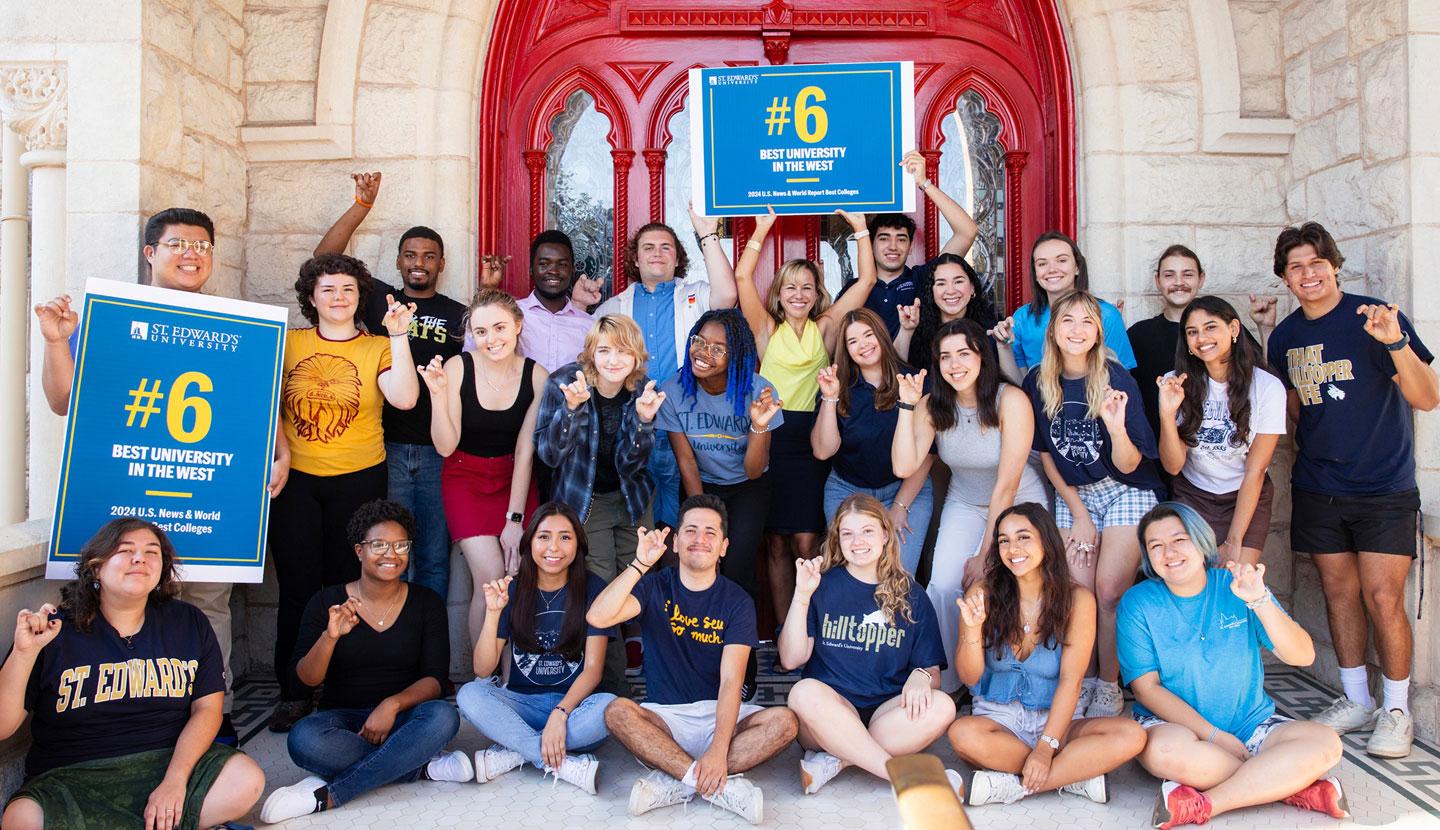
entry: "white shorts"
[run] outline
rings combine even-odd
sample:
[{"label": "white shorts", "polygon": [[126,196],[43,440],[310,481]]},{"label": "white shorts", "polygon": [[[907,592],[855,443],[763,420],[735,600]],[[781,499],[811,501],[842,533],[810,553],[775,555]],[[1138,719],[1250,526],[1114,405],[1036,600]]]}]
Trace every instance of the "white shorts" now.
[{"label": "white shorts", "polygon": [[[1293,719],[1277,714],[1273,715],[1260,723],[1243,742],[1252,756],[1260,752],[1264,742],[1276,727],[1292,721]],[[1168,722],[1152,714],[1146,714],[1132,713],[1132,718],[1143,728],[1147,730],[1151,728]]]},{"label": "white shorts", "polygon": [[[1040,735],[1044,734],[1049,715],[1049,709],[1031,709],[1026,707],[1018,700],[1007,703],[994,703],[977,696],[973,698],[972,715],[988,718],[1009,730],[1018,738],[1033,749],[1037,743]],[[1072,719],[1078,719],[1082,716],[1078,707]]]},{"label": "white shorts", "polygon": [[[705,700],[684,704],[673,704],[669,705],[646,702],[639,704],[644,708],[658,715],[664,722],[676,743],[693,759],[698,759],[712,744],[715,732],[717,700]],[[761,711],[763,706],[741,702],[737,723]]]}]

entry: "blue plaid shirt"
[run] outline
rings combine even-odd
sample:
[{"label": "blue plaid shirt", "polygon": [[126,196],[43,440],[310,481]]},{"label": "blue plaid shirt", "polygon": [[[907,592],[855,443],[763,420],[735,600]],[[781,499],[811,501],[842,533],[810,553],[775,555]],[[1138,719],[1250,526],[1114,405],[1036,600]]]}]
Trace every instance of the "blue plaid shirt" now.
[{"label": "blue plaid shirt", "polygon": [[[536,451],[543,462],[556,470],[552,485],[552,498],[576,510],[583,522],[588,518],[596,470],[599,441],[597,401],[594,395],[576,410],[569,410],[561,385],[573,380],[581,365],[572,362],[551,373],[544,390],[537,419],[535,438]],[[655,487],[648,468],[655,433],[654,424],[639,421],[633,395],[624,408],[614,450],[614,462],[631,522],[637,524],[649,506]],[[636,388],[643,389],[648,379],[642,377]]]}]

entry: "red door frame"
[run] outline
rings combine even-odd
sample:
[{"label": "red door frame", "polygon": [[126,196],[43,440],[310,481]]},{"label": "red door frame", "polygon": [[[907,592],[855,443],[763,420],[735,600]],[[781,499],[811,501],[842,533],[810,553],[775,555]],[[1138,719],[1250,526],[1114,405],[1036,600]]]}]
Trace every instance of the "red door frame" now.
[{"label": "red door frame", "polygon": [[[1006,148],[1006,306],[1017,307],[1030,293],[1024,265],[1027,241],[1051,227],[1076,234],[1074,102],[1070,62],[1059,13],[1052,0],[911,0],[906,8],[882,8],[864,0],[849,0],[853,8],[835,8],[829,0],[771,0],[745,7],[724,0],[618,1],[604,0],[501,0],[490,36],[481,87],[479,167],[479,252],[523,253],[544,222],[545,157],[551,120],[571,93],[584,89],[611,123],[608,141],[614,163],[614,237],[618,249],[635,226],[662,219],[669,118],[684,107],[687,71],[691,66],[908,59],[916,61],[917,140],[934,176],[938,174],[943,121],[963,91],[976,90],[1002,122],[1000,140]],[[938,252],[936,207],[924,199],[918,222],[926,258]],[[817,258],[819,222],[814,218],[787,225],[800,230],[805,256]],[[507,274],[507,290],[527,294],[528,280],[522,267]],[[615,290],[625,285],[620,256],[616,256]],[[648,204],[630,199],[632,188],[648,195]],[[785,255],[801,254],[792,238]],[[735,245],[744,244],[743,226]]]}]

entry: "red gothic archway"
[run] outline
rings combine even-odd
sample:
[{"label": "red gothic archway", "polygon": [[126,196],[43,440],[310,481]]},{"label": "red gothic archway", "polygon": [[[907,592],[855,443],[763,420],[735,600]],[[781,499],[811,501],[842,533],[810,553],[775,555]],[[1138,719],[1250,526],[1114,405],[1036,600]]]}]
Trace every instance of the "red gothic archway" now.
[{"label": "red gothic archway", "polygon": [[[744,5],[725,0],[501,0],[487,50],[481,92],[479,245],[482,253],[504,252],[523,260],[530,239],[545,223],[545,172],[551,120],[574,91],[585,90],[610,124],[607,140],[613,165],[613,235],[617,248],[634,228],[651,220],[678,221],[663,214],[670,118],[685,106],[686,74],[691,66],[879,60],[915,60],[917,139],[935,177],[940,167],[943,122],[963,93],[976,92],[999,122],[1005,169],[1004,226],[1005,301],[1012,309],[1029,293],[1023,267],[1026,241],[1048,228],[1076,232],[1073,94],[1069,60],[1058,10],[1050,0],[912,0],[903,7],[892,0],[772,0]],[[773,256],[817,256],[820,220],[804,218],[783,222]],[[916,260],[938,251],[936,208],[922,197]],[[509,272],[506,287],[519,295],[529,291],[524,267]],[[624,283],[618,264],[614,276],[617,291]],[[744,227],[736,233],[735,245],[744,245]]]}]

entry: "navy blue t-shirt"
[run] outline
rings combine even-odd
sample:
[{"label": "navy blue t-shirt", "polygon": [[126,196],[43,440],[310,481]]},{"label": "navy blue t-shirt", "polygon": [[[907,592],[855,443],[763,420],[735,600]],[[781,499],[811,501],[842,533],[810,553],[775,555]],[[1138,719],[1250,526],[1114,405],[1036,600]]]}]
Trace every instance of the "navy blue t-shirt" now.
[{"label": "navy blue t-shirt", "polygon": [[[1364,318],[1355,311],[1362,304],[1382,304],[1381,300],[1346,292],[1335,309],[1311,321],[1298,309],[1280,322],[1268,341],[1268,360],[1289,389],[1298,395],[1300,406],[1296,437],[1298,452],[1292,471],[1292,486],[1317,493],[1340,495],[1380,495],[1413,490],[1416,486],[1411,408],[1393,379],[1396,374],[1395,362],[1387,349],[1364,330]],[[1399,321],[1416,355],[1427,364],[1434,360],[1403,313]]]},{"label": "navy blue t-shirt", "polygon": [[98,613],[88,634],[80,632],[65,614],[59,635],[39,653],[26,686],[24,707],[33,714],[31,725],[33,739],[25,764],[29,778],[56,767],[165,748],[172,750],[191,716],[192,702],[225,689],[219,643],[206,617],[195,607],[177,599],[147,608],[144,623],[128,642]]},{"label": "navy blue t-shirt", "polygon": [[1079,486],[1100,481],[1108,477],[1134,488],[1159,492],[1164,489],[1154,460],[1158,457],[1158,446],[1145,415],[1138,387],[1134,379],[1124,367],[1113,361],[1107,361],[1111,387],[1127,394],[1125,421],[1127,434],[1143,457],[1135,471],[1122,474],[1112,465],[1109,433],[1101,419],[1087,417],[1086,380],[1061,378],[1063,404],[1053,421],[1046,416],[1042,398],[1037,389],[1038,367],[1028,373],[1022,386],[1031,400],[1035,415],[1034,450],[1049,453],[1064,481],[1071,486]]},{"label": "navy blue t-shirt", "polygon": [[[551,594],[536,589],[534,625],[536,642],[544,649],[540,654],[521,651],[512,640],[513,632],[511,614],[513,603],[507,604],[500,618],[497,635],[500,639],[511,641],[511,650],[508,690],[526,694],[567,692],[583,669],[583,647],[580,660],[571,661],[555,651],[563,624],[568,596],[568,585]],[[605,581],[592,573],[587,573],[585,609],[589,607],[605,586]],[[587,625],[586,636],[613,636],[613,630]]]},{"label": "navy blue t-shirt", "polygon": [[[899,408],[894,406],[882,412],[875,408],[876,389],[858,371],[849,391],[848,414],[842,417],[837,413],[837,423],[841,444],[831,461],[834,472],[849,484],[860,487],[879,489],[893,484],[899,480],[893,470],[890,451],[897,425]],[[907,375],[914,372],[910,367],[901,365],[900,372]],[[925,383],[929,386],[928,374]]]},{"label": "navy blue t-shirt", "polygon": [[[884,321],[891,337],[895,337],[900,328],[898,307],[912,305],[918,296],[918,287],[928,276],[931,266],[927,263],[915,266],[908,266],[893,280],[888,283],[879,278],[866,299],[865,307],[879,314]],[[852,278],[842,288],[836,299],[849,290],[859,280]]]},{"label": "navy blue t-shirt", "polygon": [[926,592],[912,580],[908,598],[914,623],[897,614],[893,622],[887,622],[874,595],[876,586],[854,578],[843,565],[826,572],[811,599],[807,619],[807,635],[814,638],[814,648],[802,675],[825,683],[858,708],[872,708],[898,695],[913,669],[948,665],[935,612]]},{"label": "navy blue t-shirt", "polygon": [[647,701],[659,704],[682,704],[717,699],[723,650],[726,645],[758,646],[756,614],[753,600],[735,583],[718,573],[711,587],[701,592],[690,591],[682,584],[678,567],[668,567],[642,577],[632,591],[642,608],[638,618],[644,651],[644,672],[646,679]]}]

